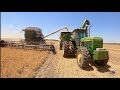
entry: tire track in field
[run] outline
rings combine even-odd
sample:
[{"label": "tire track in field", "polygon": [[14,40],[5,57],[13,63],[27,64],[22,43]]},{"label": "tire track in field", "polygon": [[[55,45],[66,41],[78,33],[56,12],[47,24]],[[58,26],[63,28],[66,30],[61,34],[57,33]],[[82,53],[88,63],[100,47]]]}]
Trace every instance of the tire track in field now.
[{"label": "tire track in field", "polygon": [[[120,61],[120,56],[119,54],[116,58],[116,54],[119,53],[113,50],[110,50],[110,58],[107,66],[105,67],[101,67],[94,65],[90,67],[86,70],[82,70],[82,69],[78,67],[77,62],[75,58],[64,58],[62,55],[62,50],[59,50],[59,43],[56,43],[56,47],[57,53],[56,55],[50,54],[49,55],[47,60],[46,61],[40,68],[36,73],[36,77],[34,78],[117,78],[115,77],[120,78],[120,67],[119,69]],[[110,74],[110,69],[113,68],[114,68],[116,72],[116,75],[114,76]]]}]

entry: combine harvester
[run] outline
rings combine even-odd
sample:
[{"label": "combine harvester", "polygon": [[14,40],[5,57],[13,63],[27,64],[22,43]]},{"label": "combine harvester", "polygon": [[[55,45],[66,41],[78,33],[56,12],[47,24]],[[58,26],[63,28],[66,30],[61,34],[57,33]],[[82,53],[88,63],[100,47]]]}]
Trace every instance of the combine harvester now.
[{"label": "combine harvester", "polygon": [[3,47],[10,46],[11,48],[22,49],[26,50],[27,49],[41,50],[45,50],[52,51],[54,55],[55,54],[56,54],[55,48],[54,45],[50,44],[46,44],[46,42],[45,38],[58,32],[62,30],[67,29],[68,32],[68,28],[66,27],[64,27],[54,32],[49,34],[49,35],[44,36],[41,29],[37,27],[28,27],[24,29],[20,32],[24,31],[26,33],[24,34],[25,40],[17,42],[15,41],[6,42],[3,40],[0,41],[0,46]]}]

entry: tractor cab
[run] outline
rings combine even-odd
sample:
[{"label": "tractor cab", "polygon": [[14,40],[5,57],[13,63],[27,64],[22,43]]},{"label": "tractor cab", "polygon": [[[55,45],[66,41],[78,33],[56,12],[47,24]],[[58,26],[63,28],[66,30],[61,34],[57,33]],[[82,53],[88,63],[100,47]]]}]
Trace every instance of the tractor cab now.
[{"label": "tractor cab", "polygon": [[90,31],[89,33],[90,29],[89,31],[90,27],[90,22],[86,19],[83,24],[82,27],[78,28],[73,30],[71,37],[71,41],[77,44],[75,45],[78,47],[79,47],[81,43],[80,44],[80,39],[87,37],[91,36],[90,35]]},{"label": "tractor cab", "polygon": [[71,39],[73,41],[75,41],[76,45],[76,46],[80,46],[80,39],[85,38],[83,37],[88,37],[87,30],[85,29],[78,29],[80,28],[76,29],[72,32]]}]

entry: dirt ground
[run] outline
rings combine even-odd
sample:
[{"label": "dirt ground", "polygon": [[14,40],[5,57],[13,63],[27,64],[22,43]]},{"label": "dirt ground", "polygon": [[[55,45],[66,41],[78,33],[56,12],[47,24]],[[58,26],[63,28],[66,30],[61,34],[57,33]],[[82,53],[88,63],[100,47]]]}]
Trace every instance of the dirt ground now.
[{"label": "dirt ground", "polygon": [[[88,69],[84,70],[82,70],[82,69],[78,67],[77,63],[76,58],[64,58],[62,55],[62,50],[59,50],[59,44],[57,41],[55,44],[57,52],[57,54],[55,55],[50,54],[48,57],[48,59],[46,61],[40,68],[36,73],[36,78],[120,78],[120,45],[114,45],[104,44],[104,49],[105,47],[108,51],[109,49],[109,54],[110,58],[108,63],[109,64],[104,67],[100,67],[93,63]],[[112,73],[112,69],[114,72],[116,73]]]}]

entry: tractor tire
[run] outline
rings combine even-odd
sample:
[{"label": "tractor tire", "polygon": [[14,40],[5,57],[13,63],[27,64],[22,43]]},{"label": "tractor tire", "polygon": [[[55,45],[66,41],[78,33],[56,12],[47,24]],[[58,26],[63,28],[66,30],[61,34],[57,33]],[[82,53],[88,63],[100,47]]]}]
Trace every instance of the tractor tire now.
[{"label": "tractor tire", "polygon": [[95,63],[99,66],[106,66],[107,65],[108,59],[104,59],[106,60],[96,60]]},{"label": "tractor tire", "polygon": [[90,54],[87,48],[83,47],[81,47],[81,48],[77,50],[77,63],[80,68],[85,69],[89,67],[89,60],[91,59]]},{"label": "tractor tire", "polygon": [[69,56],[69,52],[68,54],[69,50],[66,48],[64,48],[63,51],[63,57],[68,58]]}]

